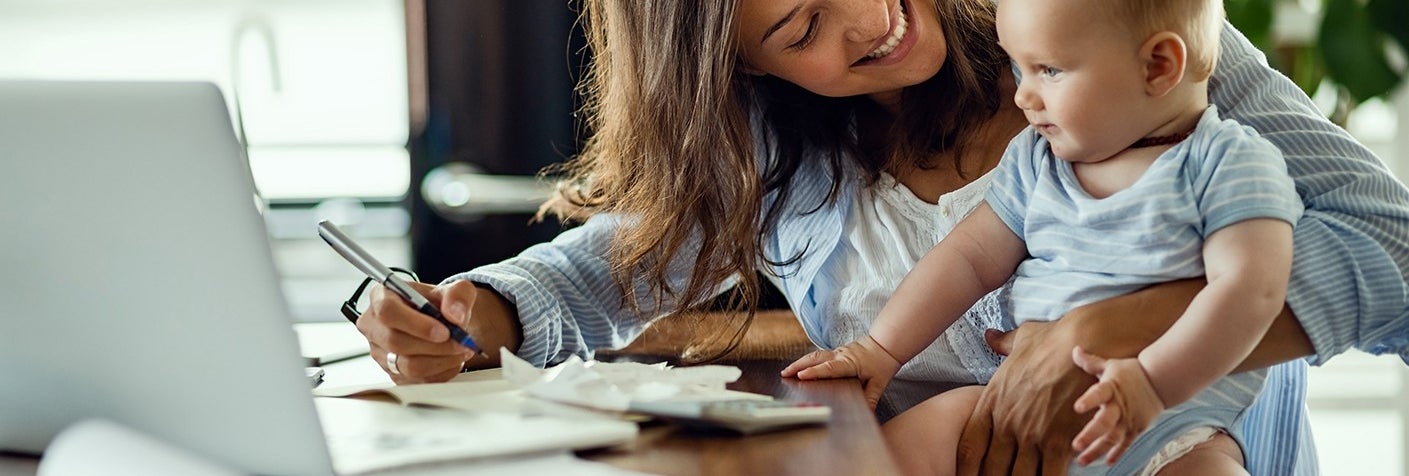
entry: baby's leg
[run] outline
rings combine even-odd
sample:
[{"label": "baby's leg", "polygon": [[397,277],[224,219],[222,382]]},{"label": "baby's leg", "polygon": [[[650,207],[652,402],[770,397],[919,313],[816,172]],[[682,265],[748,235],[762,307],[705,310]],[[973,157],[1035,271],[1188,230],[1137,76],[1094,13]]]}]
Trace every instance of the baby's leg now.
[{"label": "baby's leg", "polygon": [[983,390],[983,386],[969,386],[948,391],[935,396],[913,407],[888,421],[881,429],[891,452],[905,475],[952,475],[956,472],[958,443],[963,429],[975,407]]},{"label": "baby's leg", "polygon": [[1171,461],[1160,469],[1156,475],[1161,476],[1198,475],[1245,475],[1249,474],[1244,466],[1244,460],[1240,449],[1236,442],[1227,433],[1219,432],[1207,441],[1199,444],[1183,455]]}]

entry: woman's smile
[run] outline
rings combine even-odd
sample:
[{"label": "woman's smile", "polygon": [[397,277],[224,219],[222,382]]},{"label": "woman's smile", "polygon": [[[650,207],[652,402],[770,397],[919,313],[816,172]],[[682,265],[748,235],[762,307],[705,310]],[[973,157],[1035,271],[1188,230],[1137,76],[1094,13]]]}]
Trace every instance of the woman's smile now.
[{"label": "woman's smile", "polygon": [[895,102],[901,89],[927,81],[942,68],[946,59],[947,47],[936,4],[931,0],[742,0],[737,15],[740,52],[750,73],[776,76],[821,96],[840,97],[868,95],[880,102]]},{"label": "woman's smile", "polygon": [[852,66],[888,65],[902,61],[909,52],[915,42],[917,35],[913,34],[918,29],[918,25],[912,27],[908,19],[906,1],[897,2],[896,11],[892,16],[894,20],[888,35],[878,40],[878,45],[862,59]]}]

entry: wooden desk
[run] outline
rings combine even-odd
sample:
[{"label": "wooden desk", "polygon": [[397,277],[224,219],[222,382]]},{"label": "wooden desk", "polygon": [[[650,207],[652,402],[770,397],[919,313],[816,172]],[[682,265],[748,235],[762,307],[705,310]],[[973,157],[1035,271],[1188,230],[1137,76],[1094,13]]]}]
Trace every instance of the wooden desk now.
[{"label": "wooden desk", "polygon": [[[583,452],[578,456],[632,470],[668,475],[827,475],[894,474],[899,472],[883,443],[876,420],[864,401],[859,384],[854,380],[802,381],[780,378],[778,372],[794,357],[812,348],[790,314],[762,317],[750,331],[744,345],[732,352],[720,363],[739,366],[744,372],[740,380],[728,386],[733,389],[772,395],[786,401],[813,401],[829,405],[833,412],[829,425],[748,436],[713,435],[684,432],[671,425],[652,424],[642,428],[639,438],[624,447]],[[326,365],[326,385],[359,384],[390,380],[368,356]],[[679,353],[680,349],[669,346],[686,340],[670,333],[691,333],[693,329],[663,326],[648,333],[657,336],[627,350],[645,353]],[[39,460],[30,456],[0,453],[0,476],[33,476]],[[615,360],[660,361],[661,357],[633,357],[619,354]]]},{"label": "wooden desk", "polygon": [[[625,447],[578,453],[581,457],[632,470],[668,475],[826,475],[897,474],[898,470],[883,443],[875,418],[866,405],[859,386],[854,380],[802,381],[778,378],[778,372],[787,361],[756,360],[724,363],[741,367],[745,372],[740,381],[729,386],[734,389],[774,395],[781,399],[819,402],[831,406],[833,413],[828,426],[796,429],[751,436],[737,436],[691,433],[671,425],[653,424],[643,427],[638,439]],[[28,456],[0,453],[0,476],[35,475],[38,460]],[[365,371],[365,364],[376,365],[364,358],[365,362],[346,362],[329,366],[360,367]]]},{"label": "wooden desk", "polygon": [[788,430],[774,433],[741,437],[690,433],[669,425],[645,426],[636,441],[624,448],[582,453],[578,456],[633,470],[670,475],[828,475],[895,474],[899,472],[884,445],[874,416],[866,404],[859,385],[855,380],[803,381],[779,378],[778,373],[789,361],[752,360],[720,363],[739,366],[745,372],[740,381],[728,386],[733,389],[773,395],[784,400],[813,401],[829,405],[833,412],[828,426]]}]

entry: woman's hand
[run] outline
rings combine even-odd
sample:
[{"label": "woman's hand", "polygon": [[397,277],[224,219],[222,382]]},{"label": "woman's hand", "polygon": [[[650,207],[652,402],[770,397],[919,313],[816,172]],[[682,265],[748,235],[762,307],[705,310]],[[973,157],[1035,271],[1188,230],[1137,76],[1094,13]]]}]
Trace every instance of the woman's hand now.
[{"label": "woman's hand", "polygon": [[[512,351],[518,344],[518,326],[507,302],[491,291],[478,288],[468,281],[457,281],[436,287],[422,283],[410,283],[412,287],[438,306],[447,320],[462,327],[480,344],[486,356],[472,359],[477,353],[449,339],[449,331],[438,321],[414,309],[403,299],[379,285],[371,289],[369,307],[357,321],[357,328],[368,339],[372,356],[397,384],[443,382],[459,374],[469,360],[472,367],[482,363],[486,366],[497,365],[499,346],[509,346]],[[388,353],[396,355],[394,365],[388,362]]]},{"label": "woman's hand", "polygon": [[863,383],[863,393],[870,408],[874,411],[881,395],[890,381],[898,371],[901,364],[869,335],[834,350],[819,350],[809,353],[786,367],[780,374],[784,377],[795,377],[805,380],[834,378],[857,377]]},{"label": "woman's hand", "polygon": [[[1072,441],[1089,418],[1074,412],[1075,400],[1097,380],[1076,366],[1070,356],[1078,345],[1089,352],[1112,358],[1134,357],[1169,328],[1203,287],[1202,279],[1189,279],[1159,285],[1074,309],[1057,322],[1027,322],[1008,334],[992,331],[986,336],[991,347],[999,353],[1008,355],[987,386],[965,428],[959,446],[959,475],[991,474],[1064,475],[1073,455]],[[1278,320],[1292,319],[1288,313]]]},{"label": "woman's hand", "polygon": [[1007,334],[990,331],[988,337],[991,348],[1009,355],[986,387],[964,430],[959,446],[959,475],[1063,475],[1072,459],[1072,441],[1087,419],[1073,410],[1076,399],[1097,380],[1075,366],[1070,357],[1073,346],[1069,332],[1050,323],[1030,322]]},{"label": "woman's hand", "polygon": [[[1132,358],[1170,328],[1206,283],[1196,278],[1156,285],[1134,292],[1074,309],[1057,322],[1029,322],[1006,334],[991,330],[986,338],[997,353],[1008,355],[987,386],[963,432],[959,448],[959,475],[991,474],[1035,475],[1065,474],[1072,457],[1072,440],[1088,419],[1074,412],[1074,401],[1096,380],[1074,364],[1070,355],[1078,345],[1088,352],[1111,358]],[[1254,352],[1234,372],[1261,368],[1313,353],[1310,341],[1289,308],[1284,308]]]}]

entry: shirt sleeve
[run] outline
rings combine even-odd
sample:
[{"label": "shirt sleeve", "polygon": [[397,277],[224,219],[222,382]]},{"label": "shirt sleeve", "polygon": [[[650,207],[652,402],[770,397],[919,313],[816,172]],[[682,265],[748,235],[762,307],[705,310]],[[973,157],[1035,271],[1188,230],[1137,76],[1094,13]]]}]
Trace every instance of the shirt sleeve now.
[{"label": "shirt sleeve", "polygon": [[997,167],[985,197],[986,201],[999,217],[1018,237],[1026,239],[1024,225],[1027,213],[1029,201],[1037,179],[1038,158],[1042,156],[1041,152],[1046,149],[1047,143],[1030,127],[1025,129],[1010,141]]},{"label": "shirt sleeve", "polygon": [[[676,303],[667,296],[659,303],[643,279],[636,279],[631,284],[640,308],[634,312],[626,305],[620,288],[612,277],[609,259],[609,246],[622,220],[619,216],[602,214],[592,217],[580,226],[566,231],[551,241],[533,246],[513,258],[450,277],[447,281],[468,280],[490,286],[515,305],[522,330],[523,340],[516,354],[530,363],[544,367],[560,362],[572,355],[590,359],[595,349],[623,347],[643,332],[650,322],[675,308]],[[697,247],[687,245],[667,269],[673,289],[682,289],[693,265]],[[719,290],[727,289],[731,282],[721,286]]]},{"label": "shirt sleeve", "polygon": [[1284,76],[1268,67],[1264,59],[1235,28],[1225,26],[1221,44],[1223,52],[1210,86],[1210,97],[1226,117],[1253,128],[1282,151],[1289,172],[1307,209],[1295,228],[1293,268],[1288,290],[1288,303],[1313,342],[1317,353],[1309,361],[1317,364],[1354,346],[1371,353],[1397,353],[1409,363],[1409,287],[1404,276],[1409,269],[1409,190],[1396,180],[1376,156],[1339,127],[1327,121],[1304,94]]},{"label": "shirt sleeve", "polygon": [[1202,221],[1202,231],[1205,239],[1224,227],[1246,220],[1258,218],[1274,218],[1295,226],[1303,211],[1302,203],[1288,174],[1280,151],[1253,131],[1230,121],[1225,122],[1217,121],[1210,117],[1206,125],[1218,128],[1190,153],[1198,155],[1199,167],[1193,181],[1193,188]]},{"label": "shirt sleeve", "polygon": [[[1267,66],[1265,58],[1231,25],[1226,23],[1221,38],[1221,56],[1210,85],[1210,99],[1226,117],[1252,127],[1281,150],[1306,210],[1294,229],[1294,259],[1287,300],[1316,347],[1317,355],[1307,360],[1321,362],[1357,343],[1379,350],[1405,352],[1409,316],[1404,275],[1409,266],[1409,191],[1396,181],[1372,153],[1326,119],[1291,81]],[[1273,368],[1263,392],[1243,421],[1249,437],[1248,468],[1254,475],[1317,474],[1316,459],[1304,408],[1305,364],[1296,360]]]},{"label": "shirt sleeve", "polygon": [[1284,475],[1307,476],[1319,474],[1319,465],[1306,412],[1306,380],[1307,362],[1300,360],[1294,360],[1270,368],[1263,388],[1253,405],[1246,410],[1236,424],[1240,426],[1244,440],[1241,442],[1247,455],[1246,468],[1252,476],[1280,476]]}]

